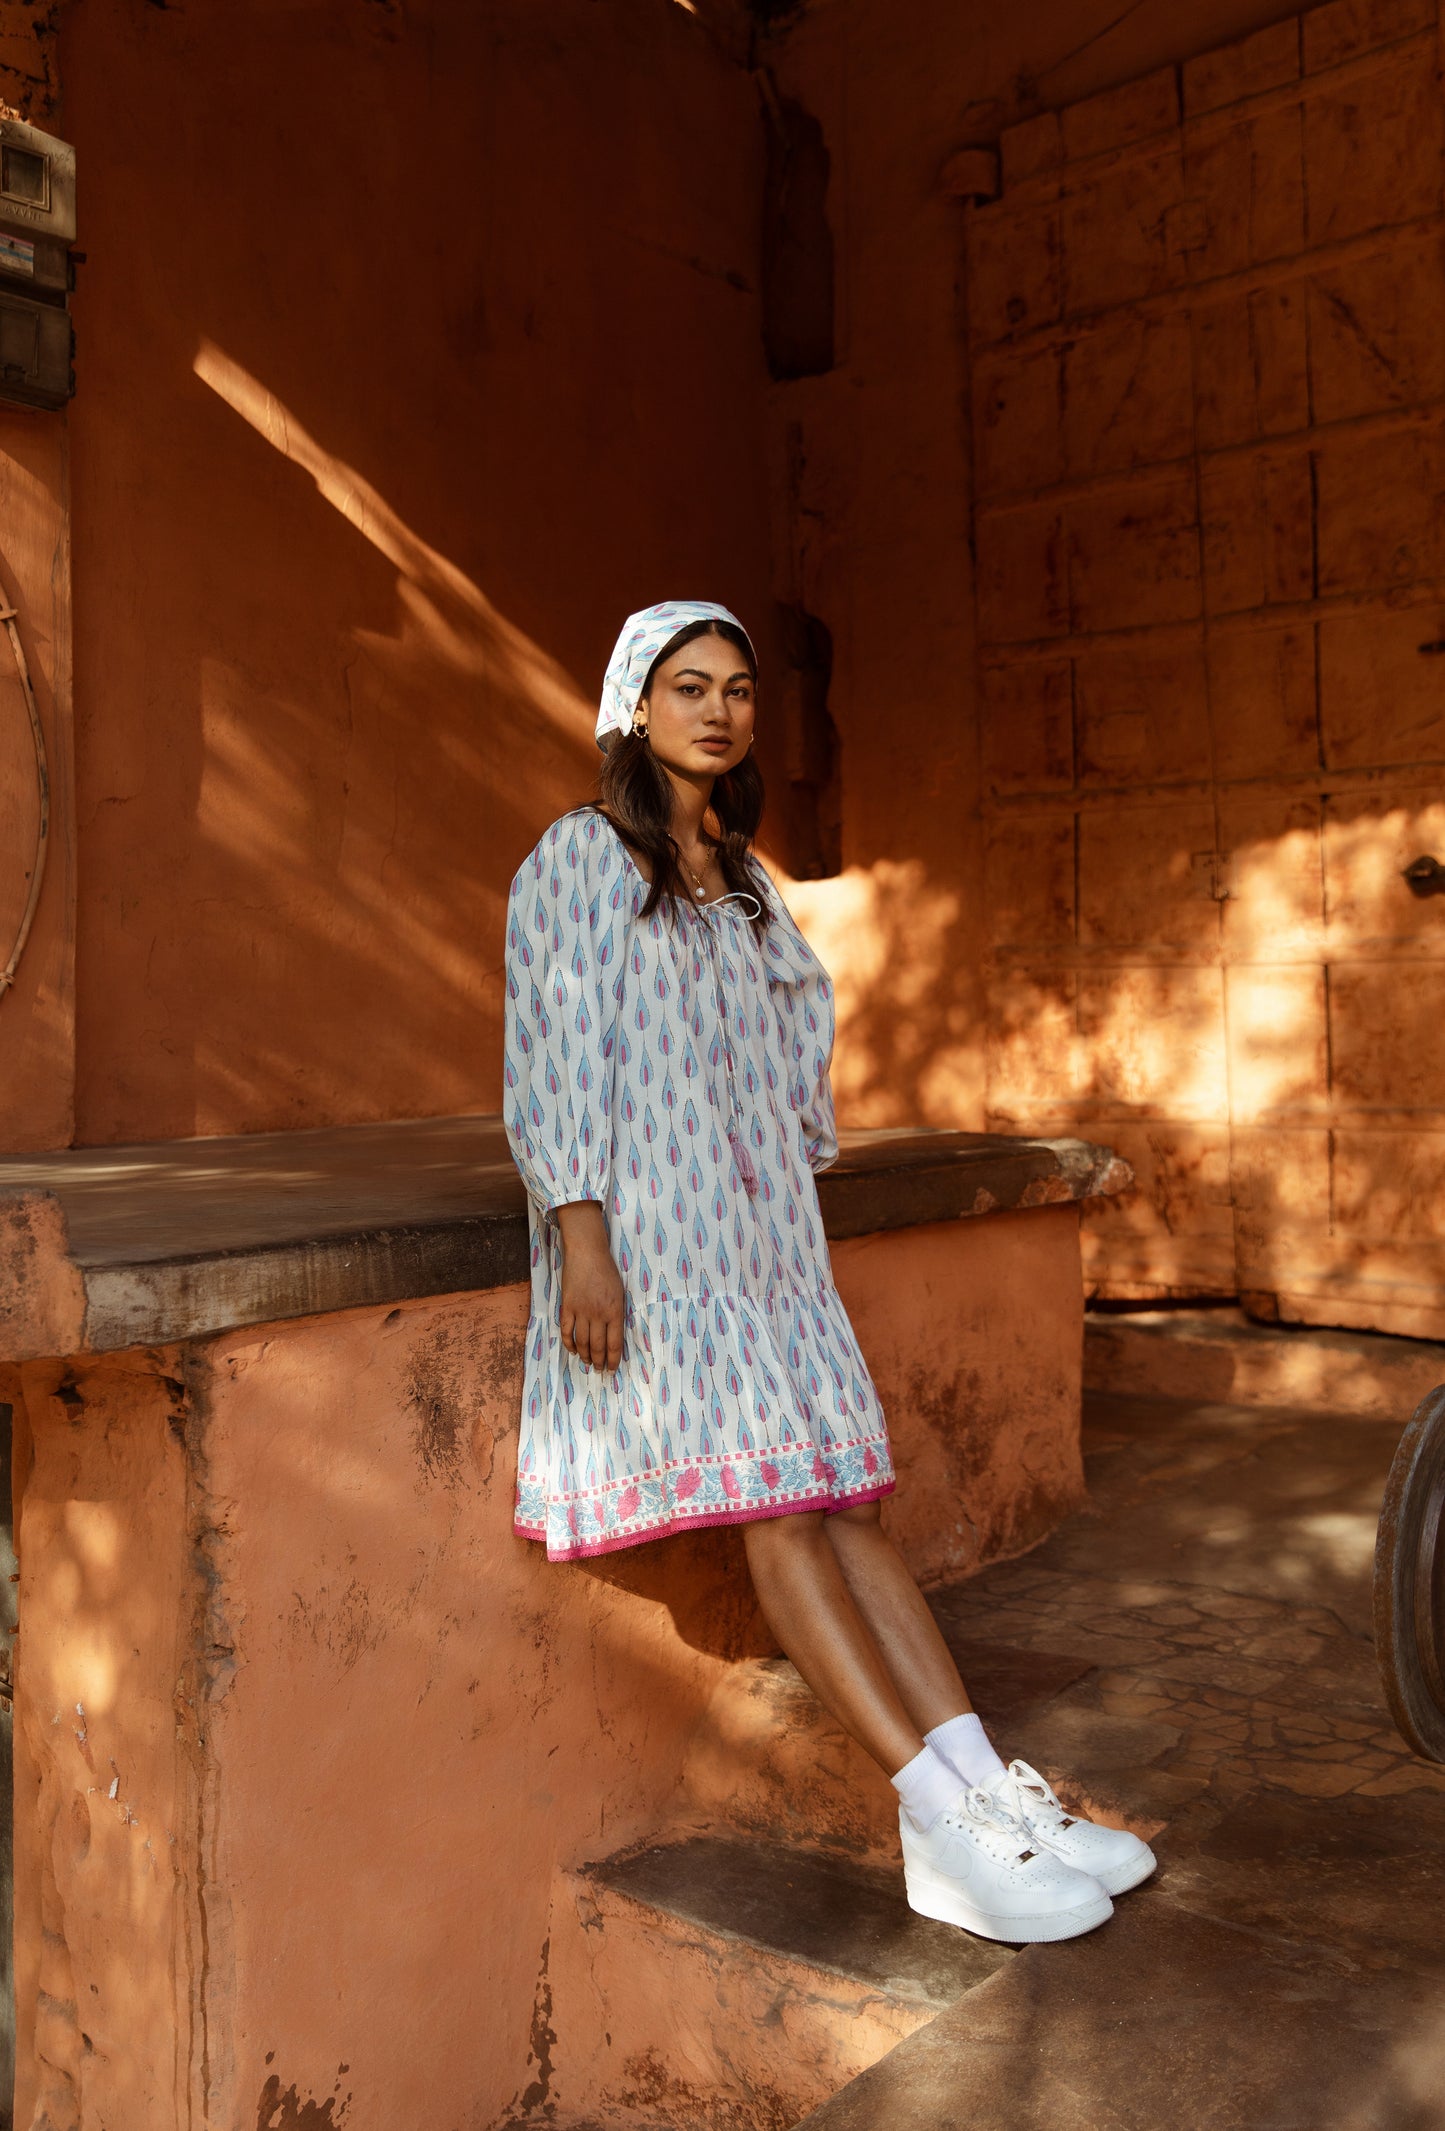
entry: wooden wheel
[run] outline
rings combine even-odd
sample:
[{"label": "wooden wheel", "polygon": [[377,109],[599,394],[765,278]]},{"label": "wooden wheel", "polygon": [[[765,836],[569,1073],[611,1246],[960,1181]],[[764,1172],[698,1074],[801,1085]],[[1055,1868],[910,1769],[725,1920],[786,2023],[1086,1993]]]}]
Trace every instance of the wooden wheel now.
[{"label": "wooden wheel", "polygon": [[1377,1538],[1374,1580],[1374,1627],[1377,1656],[1386,1693],[1397,1727],[1413,1751],[1425,1758],[1445,1763],[1445,1389],[1442,1385],[1423,1399],[1400,1440],[1388,1479]]}]

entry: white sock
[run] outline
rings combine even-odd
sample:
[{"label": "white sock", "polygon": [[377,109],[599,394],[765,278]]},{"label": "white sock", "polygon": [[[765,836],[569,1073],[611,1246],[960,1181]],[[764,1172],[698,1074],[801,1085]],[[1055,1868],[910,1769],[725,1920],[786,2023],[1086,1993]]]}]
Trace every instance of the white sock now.
[{"label": "white sock", "polygon": [[955,1803],[963,1786],[956,1771],[929,1746],[925,1745],[919,1754],[891,1778],[904,1809],[920,1832],[926,1830],[941,1813]]},{"label": "white sock", "polygon": [[956,1773],[963,1782],[970,1786],[983,1785],[1005,1772],[1005,1765],[990,1742],[976,1713],[970,1712],[950,1719],[926,1734],[927,1743]]}]

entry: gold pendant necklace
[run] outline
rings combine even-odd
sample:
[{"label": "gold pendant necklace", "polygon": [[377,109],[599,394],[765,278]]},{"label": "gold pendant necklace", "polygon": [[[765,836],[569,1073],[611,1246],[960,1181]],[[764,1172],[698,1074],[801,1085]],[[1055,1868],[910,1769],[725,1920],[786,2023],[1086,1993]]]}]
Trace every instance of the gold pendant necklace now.
[{"label": "gold pendant necklace", "polygon": [[685,870],[693,882],[695,897],[700,901],[706,901],[706,889],[703,879],[699,876],[679,849],[679,853]]}]

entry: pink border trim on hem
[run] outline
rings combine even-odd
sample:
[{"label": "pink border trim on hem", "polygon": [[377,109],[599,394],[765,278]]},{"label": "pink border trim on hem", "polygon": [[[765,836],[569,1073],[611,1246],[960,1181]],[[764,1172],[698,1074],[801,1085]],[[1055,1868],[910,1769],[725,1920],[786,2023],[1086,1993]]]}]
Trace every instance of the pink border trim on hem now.
[{"label": "pink border trim on hem", "polygon": [[[548,1551],[548,1562],[565,1562],[601,1555],[692,1530],[757,1521],[768,1521],[787,1515],[822,1510],[827,1514],[852,1506],[885,1498],[896,1490],[895,1478],[883,1484],[822,1501],[807,1498],[764,1508],[722,1511],[680,1520],[633,1535],[616,1536],[556,1553]],[[524,1528],[514,1521],[514,1535],[526,1541],[546,1545],[545,1530]]]}]

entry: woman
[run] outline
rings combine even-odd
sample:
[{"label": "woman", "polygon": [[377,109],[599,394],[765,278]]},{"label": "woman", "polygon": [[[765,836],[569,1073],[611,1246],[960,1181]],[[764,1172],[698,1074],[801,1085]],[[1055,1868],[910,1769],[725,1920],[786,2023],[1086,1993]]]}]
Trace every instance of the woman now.
[{"label": "woman", "polygon": [[1045,1780],[1022,1761],[1005,1765],[989,1743],[931,1613],[880,1523],[879,1502],[895,1486],[884,1416],[831,1275],[813,1175],[836,1157],[828,1070],[834,1029],[830,983],[752,852],[764,794],[752,753],[758,668],[748,636],[724,607],[674,600],[629,618],[607,671],[599,720],[600,802],[555,822],[515,877],[509,908],[505,1117],[531,1204],[532,1277],[515,1528],[565,1561],[711,1524],[739,1522],[759,1602],[777,1640],[828,1711],[877,1761],[897,1788],[908,1900],[915,1910],[997,1940],[1055,1941],[1093,1929],[1155,1863],[1143,1842],[1067,1814]]}]

